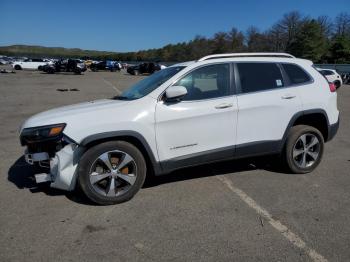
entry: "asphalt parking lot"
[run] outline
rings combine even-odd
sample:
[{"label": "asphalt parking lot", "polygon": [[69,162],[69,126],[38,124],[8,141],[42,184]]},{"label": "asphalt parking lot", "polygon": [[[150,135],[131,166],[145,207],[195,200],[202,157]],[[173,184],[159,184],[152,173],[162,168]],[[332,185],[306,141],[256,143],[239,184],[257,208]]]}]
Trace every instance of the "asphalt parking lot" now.
[{"label": "asphalt parking lot", "polygon": [[[0,200],[0,261],[205,261],[350,261],[350,86],[343,86],[338,92],[338,106],[341,112],[341,124],[337,136],[326,147],[323,161],[313,173],[306,175],[294,175],[282,173],[270,166],[268,159],[253,159],[225,162],[177,171],[171,175],[148,180],[142,190],[130,201],[116,206],[94,206],[79,194],[60,191],[42,186],[37,187],[31,178],[32,170],[23,160],[23,152],[18,139],[18,128],[25,119],[35,113],[59,106],[90,100],[111,97],[142,77],[130,76],[123,72],[87,72],[83,75],[60,74],[48,75],[38,72],[20,71],[15,74],[0,74],[0,121],[1,125],[0,140]],[[80,90],[60,92],[56,89],[75,89]]]}]

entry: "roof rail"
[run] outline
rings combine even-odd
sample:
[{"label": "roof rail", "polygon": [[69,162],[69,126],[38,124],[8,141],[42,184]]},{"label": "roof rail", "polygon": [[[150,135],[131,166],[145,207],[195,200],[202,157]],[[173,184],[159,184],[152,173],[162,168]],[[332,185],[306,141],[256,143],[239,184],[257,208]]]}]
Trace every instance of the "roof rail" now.
[{"label": "roof rail", "polygon": [[265,52],[267,53],[234,53],[216,54],[210,55],[203,57],[198,60],[198,62],[201,61],[212,59],[220,58],[239,57],[278,57],[291,58],[295,58],[294,56],[287,53],[272,53]]}]

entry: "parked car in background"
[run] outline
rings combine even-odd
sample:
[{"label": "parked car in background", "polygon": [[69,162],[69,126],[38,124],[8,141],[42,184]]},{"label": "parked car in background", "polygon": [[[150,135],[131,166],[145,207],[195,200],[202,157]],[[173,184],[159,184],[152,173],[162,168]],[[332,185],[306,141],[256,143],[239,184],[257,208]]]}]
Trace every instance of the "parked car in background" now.
[{"label": "parked car in background", "polygon": [[52,74],[59,72],[72,72],[76,74],[81,74],[81,73],[86,71],[86,66],[81,60],[73,59],[66,59],[64,60],[59,60],[53,63],[45,64],[47,65],[42,66],[42,71]]},{"label": "parked car in background", "polygon": [[334,84],[337,89],[343,84],[342,77],[338,74],[336,70],[330,69],[317,68],[317,69],[321,74],[325,76],[327,80],[331,83],[335,83]]},{"label": "parked car in background", "polygon": [[108,70],[112,72],[116,71],[120,71],[122,68],[121,64],[119,62],[111,60],[106,60],[104,61],[99,62],[95,63],[92,63],[90,66],[91,71],[95,71],[94,72],[101,70]]},{"label": "parked car in background", "polygon": [[90,60],[85,60],[84,63],[87,67],[90,67],[91,64],[95,62],[94,61],[89,59]]},{"label": "parked car in background", "polygon": [[206,56],[196,61],[178,64],[159,71],[137,83],[114,98],[88,102],[50,110],[33,116],[24,122],[20,128],[20,140],[22,145],[27,147],[25,158],[28,163],[47,167],[46,171],[35,175],[36,182],[50,182],[52,187],[67,190],[73,190],[77,184],[89,199],[99,204],[112,204],[124,202],[132,198],[142,186],[148,174],[162,175],[181,168],[230,159],[263,155],[278,155],[289,172],[303,174],[313,171],[320,163],[325,149],[324,144],[335,136],[339,126],[339,112],[337,108],[337,93],[333,83],[329,83],[314,67],[312,61],[296,58],[286,53],[237,53]]},{"label": "parked car in background", "polygon": [[160,65],[156,63],[150,62],[146,62],[148,63],[144,63],[137,65],[128,67],[127,70],[128,73],[133,75],[148,74],[153,74],[153,73],[162,69]]},{"label": "parked car in background", "polygon": [[4,56],[1,56],[0,59],[0,65],[5,65],[9,64],[13,61],[12,58]]},{"label": "parked car in background", "polygon": [[344,85],[345,84],[350,84],[350,72],[343,72],[341,75],[341,77]]},{"label": "parked car in background", "polygon": [[51,62],[48,61],[43,59],[38,59],[35,58],[31,59],[27,59],[23,61],[14,61],[12,65],[12,67],[16,70],[28,69],[35,70],[39,70],[40,68],[41,67]]}]

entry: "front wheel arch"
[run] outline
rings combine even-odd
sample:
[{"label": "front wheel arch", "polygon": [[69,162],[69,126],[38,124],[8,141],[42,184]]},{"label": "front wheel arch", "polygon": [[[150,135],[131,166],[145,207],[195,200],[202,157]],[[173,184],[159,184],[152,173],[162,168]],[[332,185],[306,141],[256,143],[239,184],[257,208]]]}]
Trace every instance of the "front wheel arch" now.
[{"label": "front wheel arch", "polygon": [[145,138],[140,134],[134,131],[117,131],[113,132],[110,132],[93,135],[85,138],[80,144],[80,146],[84,147],[84,151],[88,150],[91,147],[104,142],[113,141],[124,141],[130,143],[140,150],[146,161],[148,173],[157,175],[162,174],[162,170],[160,164],[157,160],[150,146]]}]

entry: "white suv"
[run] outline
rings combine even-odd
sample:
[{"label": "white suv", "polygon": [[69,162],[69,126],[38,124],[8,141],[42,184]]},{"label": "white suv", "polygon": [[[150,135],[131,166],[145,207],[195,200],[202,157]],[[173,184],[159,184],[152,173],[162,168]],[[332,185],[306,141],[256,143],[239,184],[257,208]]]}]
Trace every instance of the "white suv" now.
[{"label": "white suv", "polygon": [[296,58],[288,54],[280,53],[238,53],[206,56],[196,61],[179,64],[164,69],[142,80],[115,98],[88,102],[47,111],[31,117],[21,126],[20,143],[27,146],[26,155],[26,162],[48,168],[47,172],[34,175],[37,182],[50,181],[52,187],[73,191],[77,183],[90,199],[99,204],[112,204],[131,199],[142,186],[148,173],[152,173],[156,175],[165,174],[180,168],[228,159],[270,154],[281,154],[291,173],[309,173],[320,163],[324,148],[324,143],[333,138],[337,131],[339,122],[339,112],[337,108],[337,96],[334,85],[330,85],[314,67],[311,61]]}]

